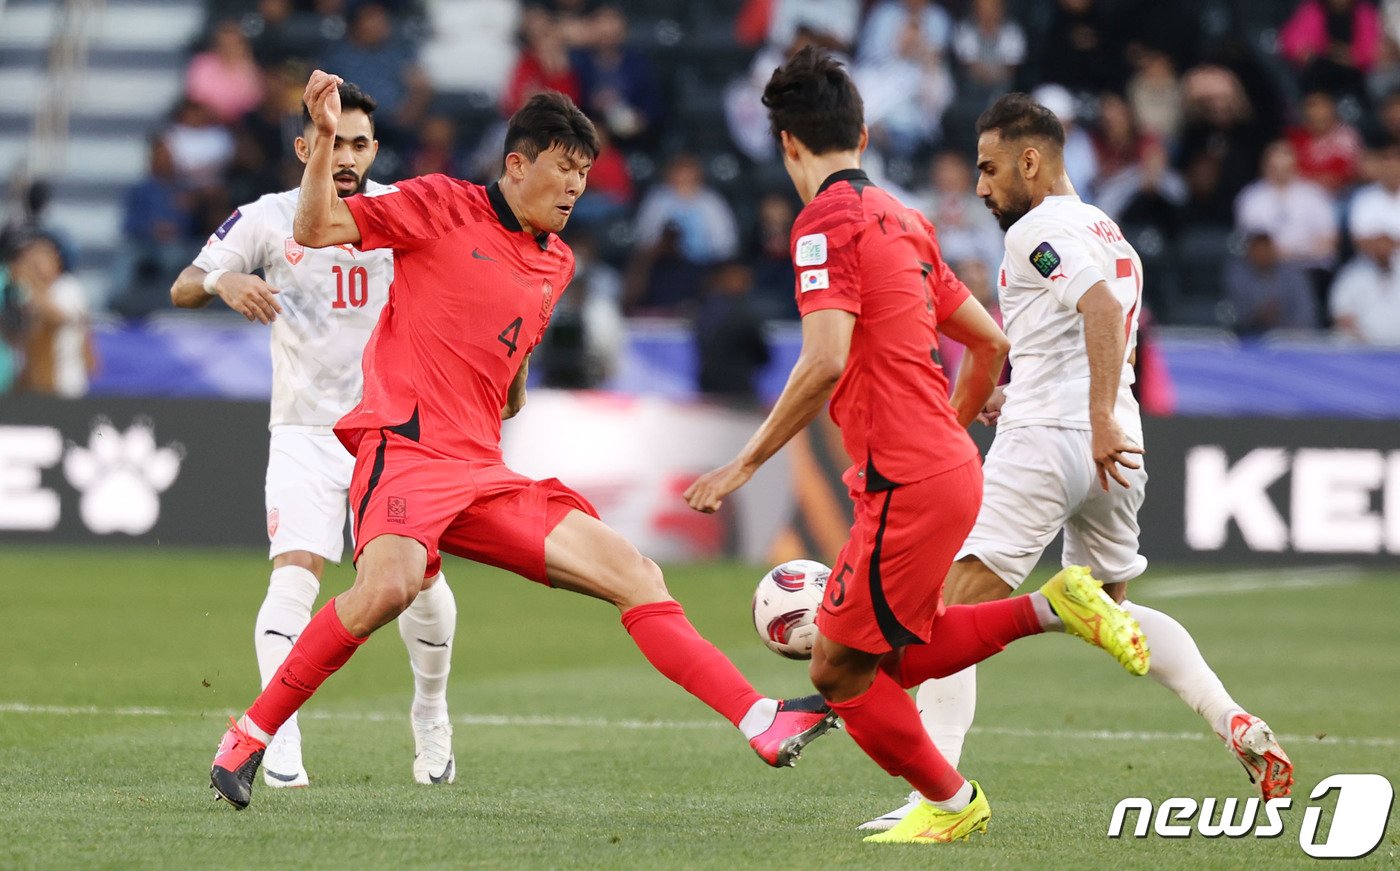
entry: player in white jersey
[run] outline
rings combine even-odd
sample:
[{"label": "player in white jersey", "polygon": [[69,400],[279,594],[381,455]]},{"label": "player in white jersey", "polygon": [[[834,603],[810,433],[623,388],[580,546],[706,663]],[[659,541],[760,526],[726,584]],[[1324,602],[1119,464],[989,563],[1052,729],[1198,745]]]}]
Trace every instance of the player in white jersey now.
[{"label": "player in white jersey", "polygon": [[[171,287],[174,305],[199,309],[217,296],[250,320],[272,325],[273,384],[266,488],[267,526],[273,565],[267,595],[256,618],[254,644],[264,687],[309,621],[325,564],[342,560],[348,491],[355,460],[333,435],[332,426],[359,401],[362,390],[361,354],[385,303],[393,272],[392,251],[360,251],[348,245],[313,250],[294,243],[292,226],[300,190],[267,195],[234,211]],[[445,694],[456,618],[456,601],[440,573],[397,620],[414,674],[414,699],[410,716],[415,738],[414,778],[421,783],[451,783],[456,775]],[[379,145],[374,138],[374,100],[350,83],[339,86],[343,113],[335,144],[334,180],[340,197],[395,190],[366,180]],[[264,781],[271,787],[306,786],[309,781],[302,759],[300,731],[295,716],[280,729],[264,755]],[[296,153],[305,163],[316,129],[305,115],[303,136],[295,141]],[[265,280],[249,273],[262,269]]]},{"label": "player in white jersey", "polygon": [[[978,192],[1006,232],[1005,255],[997,278],[1004,329],[1011,343],[1009,384],[984,409],[983,422],[997,424],[997,436],[984,464],[984,497],[978,518],[946,581],[944,597],[948,606],[1006,598],[1022,583],[1056,535],[1064,530],[1063,565],[1088,565],[1107,591],[1137,619],[1150,647],[1150,675],[1179,695],[1220,736],[1267,798],[1287,795],[1293,780],[1291,763],[1265,722],[1243,710],[1226,691],[1185,629],[1168,615],[1125,599],[1127,582],[1143,573],[1148,562],[1140,555],[1138,515],[1147,481],[1140,414],[1131,390],[1143,277],[1140,259],[1112,219],[1079,199],[1063,170],[1063,129],[1052,113],[1023,94],[1007,94],[978,119]],[[956,766],[975,708],[975,671],[971,669],[921,685],[917,702],[926,729],[944,756]],[[917,803],[915,794],[907,805],[860,827],[864,829],[889,829]]]}]

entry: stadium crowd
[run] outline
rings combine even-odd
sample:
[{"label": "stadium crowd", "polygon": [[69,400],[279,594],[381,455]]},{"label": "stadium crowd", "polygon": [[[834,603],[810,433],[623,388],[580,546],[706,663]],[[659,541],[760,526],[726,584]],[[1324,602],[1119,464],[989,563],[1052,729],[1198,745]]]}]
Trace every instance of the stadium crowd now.
[{"label": "stadium crowd", "polygon": [[945,259],[993,311],[1002,234],[974,192],[975,119],[992,97],[1011,88],[1031,91],[1067,127],[1067,168],[1080,195],[1114,217],[1145,260],[1147,308],[1156,323],[1224,327],[1245,336],[1276,330],[1331,331],[1361,343],[1400,344],[1400,0],[1263,0],[1259,2],[1112,0],[744,0],[599,3],[592,0],[525,0],[518,15],[518,59],[499,94],[455,93],[435,85],[419,59],[430,21],[424,0],[223,0],[209,3],[207,32],[191,50],[183,96],[150,138],[149,175],[125,194],[122,248],[109,287],[74,292],[62,232],[43,233],[41,196],[4,230],[5,279],[0,282],[0,389],[12,381],[38,392],[80,393],[92,356],[84,325],[90,298],[122,317],[140,318],[168,307],[170,281],[236,204],[298,185],[301,170],[291,147],[301,128],[300,92],[313,66],[357,82],[378,100],[378,182],[437,171],[484,182],[498,173],[505,118],[539,88],[567,92],[598,123],[607,145],[565,235],[579,257],[578,278],[556,313],[545,364],[550,384],[587,387],[607,376],[629,316],[680,317],[695,322],[705,391],[751,399],[753,372],[767,361],[763,322],[796,318],[787,234],[799,206],[775,153],[758,96],[772,69],[800,46],[817,42],[846,59],[865,98],[871,176],[936,224]]}]

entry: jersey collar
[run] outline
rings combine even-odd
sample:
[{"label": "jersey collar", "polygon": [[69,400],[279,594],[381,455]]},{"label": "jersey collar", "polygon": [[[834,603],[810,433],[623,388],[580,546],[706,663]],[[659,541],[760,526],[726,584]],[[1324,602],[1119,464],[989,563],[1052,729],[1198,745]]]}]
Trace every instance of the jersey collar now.
[{"label": "jersey collar", "polygon": [[850,168],[837,171],[829,176],[818,188],[817,195],[823,192],[830,186],[843,181],[849,181],[858,189],[871,183],[868,176],[863,170],[856,168]]},{"label": "jersey collar", "polygon": [[[514,213],[501,190],[498,182],[494,182],[487,187],[488,198],[502,226],[513,232],[523,232],[523,228]],[[549,232],[545,231],[535,235],[534,239],[540,250],[547,250],[548,244]]]}]

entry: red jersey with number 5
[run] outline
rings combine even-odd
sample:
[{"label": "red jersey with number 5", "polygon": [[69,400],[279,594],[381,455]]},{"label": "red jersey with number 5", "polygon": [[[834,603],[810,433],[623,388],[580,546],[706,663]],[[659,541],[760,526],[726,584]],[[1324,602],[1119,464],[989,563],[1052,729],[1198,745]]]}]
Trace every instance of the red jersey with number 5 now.
[{"label": "red jersey with number 5", "polygon": [[447,455],[467,459],[500,459],[501,412],[514,377],[543,334],[556,301],[574,275],[572,251],[556,235],[524,233],[497,185],[486,187],[439,174],[402,181],[372,195],[358,195],[345,200],[361,234],[361,250],[388,248],[394,251],[394,278],[388,301],[363,353],[364,393],[361,402],[336,425],[336,434],[353,454],[365,432],[391,427]]},{"label": "red jersey with number 5", "polygon": [[830,403],[830,412],[854,465],[844,478],[855,491],[878,491],[928,478],[968,462],[978,453],[948,402],[948,381],[941,365],[936,327],[971,295],[942,260],[934,229],[925,218],[873,184],[863,171],[852,169],[832,174],[798,216],[792,231],[792,256],[797,277],[796,298],[802,316],[824,309],[841,309],[857,316],[847,365]]}]

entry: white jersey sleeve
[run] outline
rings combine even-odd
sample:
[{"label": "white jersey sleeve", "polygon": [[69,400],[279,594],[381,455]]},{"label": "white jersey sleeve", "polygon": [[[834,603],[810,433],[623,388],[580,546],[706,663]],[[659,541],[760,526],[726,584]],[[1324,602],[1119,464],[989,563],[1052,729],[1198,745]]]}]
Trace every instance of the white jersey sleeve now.
[{"label": "white jersey sleeve", "polygon": [[207,272],[220,269],[243,273],[249,273],[266,266],[268,259],[266,247],[266,227],[263,201],[259,201],[238,207],[210,236],[205,246],[193,261],[193,265]]},{"label": "white jersey sleeve", "polygon": [[1086,245],[1069,233],[1065,227],[1042,221],[1020,221],[1007,233],[1006,244],[1008,259],[1018,261],[1018,273],[1027,283],[1045,289],[1065,308],[1075,311],[1082,296],[1097,283],[1106,280],[1103,272]]}]

